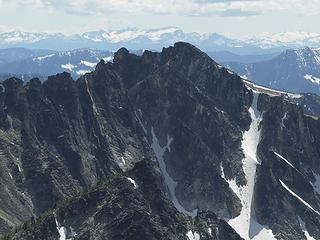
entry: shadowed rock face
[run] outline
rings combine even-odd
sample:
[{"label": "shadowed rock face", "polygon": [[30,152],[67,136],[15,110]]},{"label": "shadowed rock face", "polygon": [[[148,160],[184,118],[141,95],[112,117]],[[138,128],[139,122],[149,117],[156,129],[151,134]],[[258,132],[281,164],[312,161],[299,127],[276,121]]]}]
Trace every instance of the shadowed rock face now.
[{"label": "shadowed rock face", "polygon": [[[304,237],[301,233],[301,220],[306,224],[308,233],[316,239],[320,238],[319,227],[320,215],[318,211],[320,208],[320,198],[316,180],[319,175],[319,121],[304,115],[302,109],[285,101],[280,98],[269,98],[262,96],[260,103],[260,108],[264,113],[264,117],[261,125],[262,133],[258,151],[262,162],[257,175],[257,182],[255,188],[255,208],[259,221],[263,224],[268,225],[284,239],[301,239]],[[280,154],[283,158],[276,156],[274,152]],[[299,200],[297,196],[304,201]],[[286,189],[283,184],[288,187]]]},{"label": "shadowed rock face", "polygon": [[203,239],[220,239],[241,240],[234,230],[223,220],[219,220],[215,214],[207,212],[200,213],[194,221],[187,218],[177,211],[166,197],[163,191],[159,172],[155,172],[155,162],[149,159],[137,163],[133,170],[129,171],[126,176],[123,174],[116,175],[104,183],[100,184],[78,197],[69,200],[62,203],[53,211],[49,212],[38,219],[26,223],[14,232],[4,237],[3,239],[57,239],[63,237],[63,239],[144,239],[189,239],[186,235],[190,232],[197,234]]},{"label": "shadowed rock face", "polygon": [[[0,155],[1,159],[0,174],[0,225],[2,232],[46,211],[60,201],[67,198],[75,199],[55,208],[58,225],[75,228],[78,235],[77,239],[102,239],[107,236],[123,239],[143,239],[138,233],[145,232],[148,239],[184,239],[190,230],[189,237],[200,233],[201,239],[238,239],[237,235],[221,218],[228,220],[243,214],[243,209],[251,209],[246,221],[256,221],[264,228],[270,228],[279,239],[304,239],[304,232],[319,238],[319,215],[315,212],[320,210],[319,194],[316,190],[316,180],[319,174],[319,121],[304,115],[301,109],[286,98],[255,93],[258,110],[261,114],[258,139],[252,145],[258,145],[257,151],[248,146],[260,163],[255,166],[256,174],[245,173],[247,155],[243,151],[244,133],[252,130],[252,114],[248,111],[253,101],[253,94],[239,77],[218,65],[204,53],[187,43],[178,43],[160,53],[146,52],[141,56],[132,55],[125,49],[121,49],[115,54],[113,63],[99,62],[95,71],[74,81],[67,72],[53,76],[43,83],[35,78],[25,85],[19,80],[14,78],[4,81],[0,97]],[[19,230],[16,239],[49,239],[58,234],[53,213],[48,212],[45,216],[28,225],[28,231]],[[250,183],[253,187],[253,195],[248,197],[252,206],[247,206],[243,192]],[[85,194],[81,194],[84,190],[95,186],[102,181],[110,181]],[[188,215],[199,213],[193,220],[177,212],[174,206]],[[40,232],[38,238],[28,238],[26,234]],[[260,233],[249,229],[253,238]],[[128,177],[139,186],[136,190]],[[135,228],[137,235],[128,235]],[[277,156],[274,152],[282,156],[286,161]],[[166,238],[165,231],[172,235]],[[315,210],[311,210],[301,199]],[[148,159],[141,163],[144,156]]]}]

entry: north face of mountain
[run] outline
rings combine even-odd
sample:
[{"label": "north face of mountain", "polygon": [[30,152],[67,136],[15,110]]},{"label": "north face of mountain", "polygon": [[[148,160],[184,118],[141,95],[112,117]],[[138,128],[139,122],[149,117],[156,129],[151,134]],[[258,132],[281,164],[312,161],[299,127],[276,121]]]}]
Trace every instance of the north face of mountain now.
[{"label": "north face of mountain", "polygon": [[236,72],[236,73],[261,85],[281,90],[298,93],[307,93],[309,92],[319,94],[320,92],[320,54],[319,50],[314,50],[307,47],[305,48],[292,50],[288,50],[279,55],[279,56],[267,61],[248,64],[236,63],[231,62],[224,65]]},{"label": "north face of mountain", "polygon": [[[67,72],[53,76],[43,83],[35,79],[23,85],[22,81],[14,78],[6,80],[3,84],[0,101],[1,148],[2,152],[1,179],[1,199],[6,204],[0,205],[3,231],[19,224],[33,216],[37,216],[54,207],[57,202],[67,198],[77,198],[83,191],[117,175],[129,177],[139,186],[147,174],[145,170],[137,168],[141,159],[146,158],[155,163],[150,167],[161,176],[161,182],[151,173],[160,190],[158,196],[166,195],[176,210],[186,216],[177,218],[177,226],[189,226],[184,221],[190,222],[193,217],[197,233],[191,228],[185,228],[190,231],[188,239],[197,239],[206,230],[210,234],[204,219],[211,218],[213,225],[220,221],[223,227],[228,223],[244,239],[271,239],[300,240],[310,236],[320,239],[319,158],[319,120],[305,115],[301,107],[294,102],[300,95],[277,91],[252,84],[220,66],[205,54],[190,44],[180,42],[157,53],[145,51],[142,56],[135,55],[123,48],[115,53],[113,62],[101,61],[93,72],[73,81]],[[151,206],[155,196],[154,191],[147,193],[134,188],[134,183],[119,177],[109,195],[121,196],[123,188],[130,187],[129,201],[136,197],[144,203],[142,208],[155,209]],[[165,210],[156,213],[153,209],[151,216],[143,218],[152,237],[157,226],[172,226],[172,221],[168,219],[168,224],[152,225],[152,220],[167,214]],[[79,234],[84,234],[91,215],[97,212],[95,206],[77,225]],[[74,218],[57,214],[58,226],[72,229]],[[112,216],[112,201],[103,206],[105,217]],[[107,229],[92,228],[103,235],[111,227],[105,222],[100,222]],[[186,230],[179,232],[173,227],[170,231],[185,236]],[[134,213],[139,215],[138,206],[132,201]],[[51,214],[51,229],[57,234]],[[128,229],[135,224],[131,221],[124,224]],[[102,199],[98,197],[90,200],[95,204]],[[127,205],[120,205],[123,212]],[[227,223],[217,220],[223,218]],[[31,232],[37,231],[31,226]]]},{"label": "north face of mountain", "polygon": [[[241,131],[249,126],[249,117],[245,107],[250,104],[251,95],[237,76],[229,74],[226,69],[222,69],[203,53],[187,44],[177,43],[174,48],[165,49],[161,54],[146,52],[142,58],[138,58],[121,49],[115,56],[114,63],[117,70],[123,76],[124,82],[129,88],[129,95],[134,104],[139,110],[141,120],[152,144],[153,149],[157,152],[160,146],[168,146],[171,150],[165,161],[168,174],[176,184],[176,188],[171,190],[179,202],[184,206],[186,211],[191,214],[198,209],[210,209],[218,213],[222,216],[229,217],[237,214],[240,204],[232,192],[224,188],[224,181],[221,177],[220,164],[224,165],[226,169],[226,174],[232,174],[237,175],[237,181],[244,184],[245,180],[241,167],[241,160],[243,156],[241,152]],[[210,173],[204,169],[213,169]],[[208,126],[203,129],[199,126]],[[214,184],[217,188],[211,188]]]}]

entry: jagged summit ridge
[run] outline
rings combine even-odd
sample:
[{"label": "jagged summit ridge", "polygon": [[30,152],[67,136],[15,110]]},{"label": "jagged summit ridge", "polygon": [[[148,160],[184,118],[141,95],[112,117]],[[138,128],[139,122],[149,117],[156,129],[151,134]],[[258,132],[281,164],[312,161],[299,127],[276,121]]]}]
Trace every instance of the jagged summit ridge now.
[{"label": "jagged summit ridge", "polygon": [[[292,103],[282,94],[266,94],[256,86],[248,88],[248,84],[235,74],[221,67],[206,55],[188,43],[177,43],[172,47],[163,49],[161,53],[145,52],[140,56],[132,54],[124,48],[115,53],[113,62],[100,62],[93,72],[86,74],[75,81],[66,73],[53,76],[43,83],[35,79],[25,85],[15,78],[2,82],[5,90],[1,99],[2,115],[0,140],[4,162],[0,179],[8,183],[10,194],[14,196],[14,209],[2,205],[2,230],[18,224],[32,216],[43,213],[62,199],[80,196],[84,189],[89,188],[118,174],[126,174],[136,170],[135,175],[126,176],[125,186],[139,192],[145,172],[134,169],[145,156],[152,164],[152,169],[163,177],[157,178],[151,174],[149,180],[155,181],[159,187],[157,191],[169,199],[172,211],[177,211],[174,207],[189,213],[197,209],[198,218],[203,218],[202,212],[212,211],[220,218],[230,221],[245,213],[246,221],[256,221],[259,231],[240,234],[247,239],[258,239],[265,231],[280,239],[303,239],[306,232],[315,238],[319,237],[318,217],[307,205],[319,212],[319,196],[316,186],[320,172],[318,163],[319,121],[304,115],[300,107]],[[254,140],[257,163],[255,179],[249,177],[247,160],[253,151],[244,148]],[[201,223],[201,229],[207,229],[206,233],[190,226],[181,233],[211,239],[208,226]],[[158,194],[144,195],[138,195],[146,200],[146,206],[154,204]],[[74,221],[71,216],[57,219],[61,226],[70,227],[63,222]],[[253,112],[260,112],[259,121],[255,121]],[[7,191],[2,191],[2,198],[8,199]],[[166,213],[158,208],[157,216]],[[79,223],[71,226],[76,229],[83,225]],[[250,199],[251,211],[248,207],[246,199]],[[242,192],[250,189],[249,197]],[[87,233],[92,237],[94,228]],[[279,158],[274,151],[286,159]],[[94,215],[99,211],[93,207]],[[59,234],[55,226],[53,232]],[[156,227],[166,226],[159,223]],[[85,220],[87,215],[81,215]],[[306,223],[301,227],[300,222]]]}]

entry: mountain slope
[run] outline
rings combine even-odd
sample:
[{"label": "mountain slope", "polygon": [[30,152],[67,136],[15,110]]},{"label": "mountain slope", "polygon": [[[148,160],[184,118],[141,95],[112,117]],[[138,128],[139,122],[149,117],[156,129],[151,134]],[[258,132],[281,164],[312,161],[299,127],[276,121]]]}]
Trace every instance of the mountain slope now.
[{"label": "mountain slope", "polygon": [[[84,190],[124,172],[139,186],[146,171],[134,169],[144,157],[154,162],[152,169],[162,175],[161,183],[154,177],[157,186],[162,186],[161,194],[167,195],[171,200],[171,204],[190,221],[194,218],[207,219],[200,213],[210,211],[226,221],[245,239],[269,239],[300,240],[310,236],[320,239],[319,150],[320,136],[318,119],[304,115],[302,108],[294,102],[301,96],[256,86],[217,64],[204,53],[190,44],[180,42],[158,53],[146,51],[140,57],[123,48],[115,52],[113,62],[100,61],[94,72],[86,74],[75,81],[66,73],[53,76],[43,83],[35,78],[25,85],[17,78],[4,81],[0,97],[1,157],[2,161],[0,179],[6,185],[1,185],[1,198],[0,212],[2,232],[48,210],[61,200],[78,196]],[[58,223],[69,228],[75,219],[68,215],[58,215]],[[90,222],[90,217],[86,216],[78,224],[81,235],[87,230],[84,223]],[[167,216],[166,210],[145,219],[147,223],[162,214]],[[134,196],[143,200],[149,197],[145,192]],[[110,205],[102,205],[106,210],[105,217],[109,216]],[[134,186],[128,180],[124,187],[131,186],[129,200]],[[193,231],[188,239],[197,239],[198,235]],[[51,215],[52,234],[57,235]],[[103,233],[108,230],[108,223],[104,229],[92,228]],[[153,203],[149,198],[143,208]],[[129,228],[135,224],[131,222],[125,225]],[[178,225],[189,226],[179,221]],[[200,221],[199,227],[206,228]],[[115,189],[115,195],[122,194]],[[31,226],[31,232],[38,231]],[[186,234],[185,228],[179,234]],[[95,207],[89,215],[97,211]],[[171,226],[170,222],[161,226]],[[100,198],[93,198],[93,203]]]},{"label": "mountain slope", "polygon": [[34,49],[18,48],[9,48],[7,49],[0,49],[0,63],[4,63],[20,61],[25,59],[37,57],[50,54],[55,53],[54,51],[50,50],[41,49],[39,50]]},{"label": "mountain slope", "polygon": [[201,213],[193,220],[188,219],[178,212],[167,199],[162,189],[160,174],[154,171],[153,162],[149,159],[138,163],[128,174],[130,176],[118,175],[81,195],[80,197],[74,198],[64,202],[55,209],[35,221],[24,224],[24,226],[7,235],[2,239],[37,239],[41,240],[53,237],[61,239],[155,239],[195,239],[192,237],[197,237],[203,239],[212,239],[239,240],[241,239],[230,226],[222,220],[218,220],[216,216],[212,213],[205,212]]},{"label": "mountain slope", "polygon": [[290,92],[303,93],[310,92],[318,94],[320,93],[320,51],[307,48],[292,50],[288,50],[273,59],[266,61],[248,64],[236,63],[225,63],[225,65],[240,75],[245,77],[261,85]]}]

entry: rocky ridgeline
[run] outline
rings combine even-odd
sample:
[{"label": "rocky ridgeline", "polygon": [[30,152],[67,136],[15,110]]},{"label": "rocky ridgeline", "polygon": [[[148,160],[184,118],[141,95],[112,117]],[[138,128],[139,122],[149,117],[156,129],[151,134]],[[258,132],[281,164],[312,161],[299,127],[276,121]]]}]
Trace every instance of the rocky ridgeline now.
[{"label": "rocky ridgeline", "polygon": [[[260,93],[247,87],[240,77],[221,67],[206,55],[188,43],[176,43],[174,47],[166,48],[160,53],[145,51],[141,57],[122,49],[115,53],[113,63],[101,61],[94,72],[87,74],[75,81],[66,73],[53,76],[43,83],[35,78],[24,85],[22,81],[12,78],[3,82],[0,97],[0,180],[0,228],[3,233],[27,221],[7,235],[6,239],[56,239],[63,236],[68,239],[242,239],[231,228],[228,223],[245,239],[304,239],[308,234],[318,240],[320,236],[319,153],[319,121],[304,114],[301,108],[283,96],[274,96]],[[242,222],[249,232],[240,232]]]}]

